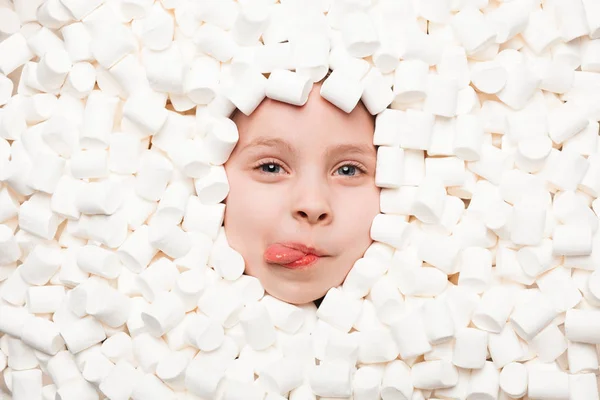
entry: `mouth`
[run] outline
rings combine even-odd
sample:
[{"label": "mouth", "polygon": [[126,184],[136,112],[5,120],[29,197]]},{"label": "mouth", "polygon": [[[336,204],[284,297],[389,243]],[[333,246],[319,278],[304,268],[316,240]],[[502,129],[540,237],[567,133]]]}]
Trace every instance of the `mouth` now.
[{"label": "mouth", "polygon": [[317,248],[308,246],[301,243],[291,242],[286,242],[284,243],[276,243],[269,246],[264,253],[264,260],[269,263],[277,264],[287,268],[293,269],[304,268],[311,266],[317,263],[320,259],[329,256],[324,251]]}]

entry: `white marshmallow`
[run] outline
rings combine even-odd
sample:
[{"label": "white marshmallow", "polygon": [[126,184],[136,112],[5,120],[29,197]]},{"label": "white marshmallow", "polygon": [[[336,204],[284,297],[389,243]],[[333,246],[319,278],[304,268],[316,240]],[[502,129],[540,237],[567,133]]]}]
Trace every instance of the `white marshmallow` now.
[{"label": "white marshmallow", "polygon": [[488,288],[491,282],[492,274],[492,253],[487,249],[476,247],[467,247],[461,251],[460,273],[458,281],[458,286],[465,286],[470,288],[477,293],[482,293]]},{"label": "white marshmallow", "polygon": [[28,319],[34,317],[25,308],[19,307],[15,307],[8,305],[2,305],[0,308],[0,316],[2,316],[2,319],[0,323],[0,331],[4,333],[8,334],[16,338],[20,338],[23,326]]},{"label": "white marshmallow", "polygon": [[188,391],[198,396],[206,398],[213,398],[217,395],[217,391],[219,384],[224,377],[225,367],[221,364],[212,365],[209,360],[193,359],[189,364],[185,374],[185,386]]},{"label": "white marshmallow", "polygon": [[229,192],[229,185],[226,172],[223,165],[211,165],[208,174],[200,178],[194,179],[194,184],[196,191],[196,193],[201,202],[208,205],[220,203],[222,201],[226,198]]},{"label": "white marshmallow", "polygon": [[148,400],[168,399],[173,400],[177,398],[174,392],[154,374],[146,374],[138,380],[131,394],[131,398],[135,400],[150,399]]},{"label": "white marshmallow", "polygon": [[424,110],[438,116],[451,117],[456,116],[458,91],[458,84],[455,78],[439,75],[432,74],[428,77],[427,84],[427,93],[424,105]]},{"label": "white marshmallow", "polygon": [[528,385],[527,396],[534,398],[569,398],[569,375],[561,371],[551,370],[543,364],[533,364],[528,367]]},{"label": "white marshmallow", "polygon": [[233,39],[241,46],[246,46],[251,45],[257,42],[268,25],[270,21],[270,10],[266,3],[264,2],[255,1],[241,4],[231,31]]},{"label": "white marshmallow", "polygon": [[[142,371],[148,373],[155,373],[156,367],[159,362],[170,354],[171,350],[167,344],[162,338],[154,336],[146,330],[145,330],[132,338],[132,346],[133,354],[138,363],[138,371]],[[120,362],[127,361],[121,359]]]},{"label": "white marshmallow", "polygon": [[527,26],[521,35],[529,47],[537,54],[542,54],[561,40],[560,34],[554,21],[555,21],[552,15],[549,11],[541,9],[536,9],[529,13],[529,18]]},{"label": "white marshmallow", "polygon": [[13,231],[6,225],[0,225],[0,265],[10,264],[18,260],[21,256],[21,250],[18,245],[13,234]]},{"label": "white marshmallow", "polygon": [[497,93],[504,88],[507,80],[507,72],[503,66],[496,61],[475,62],[471,70],[471,81],[477,89],[484,93],[493,94]]},{"label": "white marshmallow", "polygon": [[54,322],[38,317],[34,317],[27,320],[23,326],[22,331],[20,336],[24,343],[39,351],[43,352],[50,355],[55,355],[56,353],[64,348],[65,343],[60,335],[59,328]]},{"label": "white marshmallow", "polygon": [[101,382],[98,387],[103,394],[109,398],[130,398],[135,387],[142,377],[142,372],[136,369],[127,361],[120,361],[112,368],[110,372]]},{"label": "white marshmallow", "polygon": [[117,254],[124,266],[128,268],[131,272],[138,273],[142,272],[148,265],[158,250],[151,245],[149,241],[149,227],[146,225],[142,225],[132,233],[122,245],[117,249]]},{"label": "white marshmallow", "polygon": [[275,327],[287,333],[294,333],[298,331],[304,322],[304,314],[301,308],[295,305],[287,303],[267,294],[259,300],[264,305]]},{"label": "white marshmallow", "polygon": [[62,222],[62,218],[52,212],[50,205],[50,196],[40,193],[35,193],[26,201],[20,205],[18,218],[20,228],[28,232],[48,240],[54,238],[59,224]]},{"label": "white marshmallow", "polygon": [[221,69],[220,63],[212,57],[199,57],[194,59],[188,70],[186,70],[183,86],[184,93],[196,104],[208,104],[216,97],[219,81],[219,76]]},{"label": "white marshmallow", "polygon": [[380,46],[377,30],[371,17],[366,13],[358,11],[346,14],[342,21],[340,29],[344,43],[349,54],[357,58],[363,58],[372,55]]},{"label": "white marshmallow", "polygon": [[600,397],[598,388],[596,375],[591,373],[585,374],[569,374],[569,398],[578,400],[582,399],[587,399],[594,400]]},{"label": "white marshmallow", "polygon": [[519,398],[524,396],[527,392],[527,385],[528,379],[527,368],[522,364],[513,362],[504,366],[500,372],[499,381],[500,388],[511,398]]},{"label": "white marshmallow", "polygon": [[87,316],[77,321],[63,325],[59,325],[60,332],[65,342],[68,349],[71,353],[75,354],[92,346],[103,341],[106,337],[105,331],[100,322],[92,316]]},{"label": "white marshmallow", "polygon": [[397,146],[388,146],[380,145],[377,150],[377,158],[375,174],[375,178],[376,186],[386,188],[400,188],[404,171],[403,169],[405,150]]},{"label": "white marshmallow", "polygon": [[239,322],[239,315],[244,306],[241,296],[236,292],[232,286],[227,285],[224,281],[207,288],[198,301],[198,309],[205,314],[219,322],[225,328],[230,328]]},{"label": "white marshmallow", "polygon": [[328,291],[317,311],[317,316],[323,321],[328,323],[346,333],[350,331],[360,312],[362,300],[359,300],[351,297],[339,288],[337,287],[331,287]]},{"label": "white marshmallow", "polygon": [[164,107],[161,96],[151,91],[141,91],[130,95],[123,105],[123,118],[135,125],[139,132],[145,135],[154,135],[159,131],[166,121],[167,117],[167,111]]},{"label": "white marshmallow", "polygon": [[423,61],[414,59],[401,60],[394,74],[394,84],[393,91],[396,101],[407,103],[415,102],[426,98],[429,78],[429,65]]},{"label": "white marshmallow", "polygon": [[376,115],[375,122],[375,129],[373,139],[373,144],[377,146],[388,146],[392,147],[400,145],[400,136],[399,125],[403,119],[404,111],[386,108],[383,111]]},{"label": "white marshmallow", "polygon": [[375,283],[385,272],[384,267],[382,267],[380,262],[375,257],[361,257],[356,261],[346,277],[342,285],[342,289],[347,293],[352,295],[357,298],[361,298],[367,295]]},{"label": "white marshmallow", "polygon": [[510,238],[513,243],[520,245],[530,245],[535,246],[542,242],[546,217],[546,207],[538,196],[526,194],[514,204],[512,215]]},{"label": "white marshmallow", "polygon": [[396,215],[386,214],[378,214],[373,219],[370,231],[370,235],[373,240],[381,242],[394,247],[397,249],[401,249],[406,245],[410,231],[410,224],[406,222],[404,217]]},{"label": "white marshmallow", "polygon": [[370,290],[367,299],[369,299],[375,307],[378,319],[385,324],[390,325],[395,322],[403,312],[405,307],[403,298],[393,280],[386,276],[381,276],[373,285]]},{"label": "white marshmallow", "polygon": [[485,15],[476,9],[463,9],[453,16],[451,21],[451,25],[457,38],[462,44],[466,51],[467,55],[471,55],[482,51],[490,46],[496,41],[497,37],[496,33],[487,21]]},{"label": "white marshmallow", "polygon": [[371,328],[361,332],[358,341],[358,359],[359,363],[364,364],[386,362],[391,362],[398,357],[399,353],[398,347],[389,329],[385,328],[382,324],[382,328]]},{"label": "white marshmallow", "polygon": [[172,292],[163,292],[158,293],[148,310],[141,313],[141,316],[147,329],[153,336],[158,337],[163,335],[175,327],[183,318],[185,314],[183,300],[176,294]]},{"label": "white marshmallow", "polygon": [[86,313],[93,316],[104,324],[110,327],[115,328],[122,326],[128,320],[130,309],[130,298],[124,294],[108,285],[97,285],[88,295],[86,306]]},{"label": "white marshmallow", "polygon": [[108,176],[108,153],[106,150],[96,149],[92,149],[88,150],[83,150],[77,151],[72,155],[70,167],[71,169],[71,175],[76,178],[81,179],[103,178]]},{"label": "white marshmallow", "polygon": [[218,322],[199,313],[192,313],[188,323],[185,328],[184,339],[188,344],[203,351],[212,351],[221,346],[224,340],[225,336],[223,327]]},{"label": "white marshmallow", "polygon": [[29,369],[27,370],[13,370],[11,375],[12,379],[11,390],[12,397],[14,400],[41,399],[42,393],[42,371],[38,369]]},{"label": "white marshmallow", "polygon": [[399,351],[401,358],[412,358],[428,352],[432,349],[431,344],[429,343],[421,309],[415,307],[414,309],[405,311],[402,315],[395,319],[392,325],[390,326],[391,332],[398,346]]},{"label": "white marshmallow", "polygon": [[567,350],[567,341],[562,333],[557,326],[551,324],[544,329],[528,343],[531,350],[535,352],[539,361],[547,363],[553,362],[562,354]]},{"label": "white marshmallow", "polygon": [[298,34],[292,34],[290,40],[292,57],[290,61],[300,75],[308,76],[313,83],[319,81],[325,77],[329,69],[329,58],[331,46],[329,38],[326,35],[313,31],[303,33],[299,38],[293,36]]},{"label": "white marshmallow", "polygon": [[598,330],[600,326],[600,313],[596,310],[592,309],[588,310],[571,309],[566,311],[565,324],[565,334],[568,340],[578,342],[593,344],[598,344],[599,341]]},{"label": "white marshmallow", "polygon": [[173,166],[170,160],[159,153],[155,151],[148,150],[143,152],[141,156],[139,169],[136,176],[135,191],[139,196],[147,200],[154,201],[158,201],[164,193],[165,189],[173,174]]},{"label": "white marshmallow", "polygon": [[21,66],[31,60],[35,56],[28,46],[26,39],[21,32],[17,32],[0,42],[0,67],[0,72],[5,75],[8,75]]},{"label": "white marshmallow", "polygon": [[361,97],[363,103],[369,112],[373,115],[377,115],[386,109],[394,99],[394,95],[390,86],[385,81],[382,74],[378,68],[371,68],[367,74],[361,79],[363,90]]},{"label": "white marshmallow", "polygon": [[73,65],[68,75],[62,90],[71,94],[78,98],[86,98],[92,91],[96,82],[96,70],[89,62],[78,62]]},{"label": "white marshmallow", "polygon": [[411,371],[412,382],[414,387],[420,389],[427,389],[425,390],[448,388],[457,384],[458,380],[458,369],[448,361],[438,360],[426,361],[414,364]]},{"label": "white marshmallow", "polygon": [[23,280],[32,285],[45,285],[57,271],[63,261],[63,257],[60,249],[58,246],[41,244],[36,246],[32,252],[27,256],[20,269],[20,275],[22,276]]},{"label": "white marshmallow", "polygon": [[460,244],[454,236],[447,236],[433,233],[424,235],[423,239],[418,242],[418,253],[420,258],[424,261],[432,265],[441,271],[448,275],[453,274],[457,268],[457,259],[460,248]]},{"label": "white marshmallow", "polygon": [[486,355],[488,343],[488,334],[487,332],[472,328],[463,328],[456,331],[454,349],[452,359],[452,363],[458,367],[472,369],[479,369],[484,368],[486,361]]},{"label": "white marshmallow", "polygon": [[427,150],[430,146],[433,127],[435,120],[435,116],[429,112],[417,110],[410,108],[405,112],[402,123],[400,126],[400,146],[405,149],[422,150]]},{"label": "white marshmallow", "polygon": [[266,91],[266,97],[282,102],[298,106],[303,106],[307,101],[313,85],[312,81],[307,77],[288,70],[280,69],[276,69],[271,72],[267,82]]},{"label": "white marshmallow", "polygon": [[589,225],[583,225],[579,223],[569,223],[571,224],[557,225],[553,229],[552,254],[556,256],[583,256],[590,255],[592,251],[592,233]]},{"label": "white marshmallow", "polygon": [[206,151],[206,156],[212,165],[218,166],[225,163],[233,150],[239,139],[239,133],[236,125],[230,118],[215,118],[212,122],[202,143]]},{"label": "white marshmallow", "polygon": [[32,286],[28,288],[27,295],[27,307],[29,311],[34,314],[54,313],[59,307],[65,296],[65,290],[63,286],[53,285],[49,286]]},{"label": "white marshmallow", "polygon": [[37,81],[48,91],[54,91],[60,88],[64,83],[69,72],[72,67],[72,63],[66,50],[60,49],[47,51],[40,60],[36,71]]},{"label": "white marshmallow", "polygon": [[184,352],[174,352],[159,361],[156,368],[156,375],[173,390],[181,391],[185,390],[185,373],[187,366],[191,360]]},{"label": "white marshmallow", "polygon": [[512,328],[510,324],[505,324],[501,332],[499,333],[489,333],[488,340],[488,346],[489,352],[494,363],[497,368],[502,368],[511,363],[521,360],[525,355],[524,349],[518,337]]},{"label": "white marshmallow", "polygon": [[131,30],[120,23],[108,23],[98,24],[94,25],[94,29],[90,30],[91,35],[90,50],[93,56],[103,68],[108,69],[113,66],[125,56],[137,50],[137,42]]},{"label": "white marshmallow", "polygon": [[84,149],[105,149],[109,143],[109,138],[112,131],[117,108],[119,101],[117,97],[108,95],[99,90],[93,90],[90,94],[86,102],[86,106],[83,117],[83,125],[80,137],[80,143]]},{"label": "white marshmallow", "polygon": [[571,276],[571,270],[567,268],[558,266],[560,267],[555,268],[539,277],[536,282],[541,292],[549,297],[560,312],[564,312],[569,309],[574,307],[582,300],[582,296]]},{"label": "white marshmallow", "polygon": [[63,26],[60,30],[64,40],[64,46],[67,51],[72,62],[77,63],[82,61],[86,61],[90,62],[94,60],[90,48],[92,39],[88,29],[82,22],[76,22],[74,23]]},{"label": "white marshmallow", "polygon": [[551,323],[552,320],[559,314],[556,310],[551,301],[545,295],[540,292],[536,292],[535,296],[521,304],[517,304],[514,309],[509,318],[513,328],[520,337],[527,341],[531,340],[540,332]]},{"label": "white marshmallow", "polygon": [[467,396],[497,396],[499,389],[499,372],[494,365],[493,362],[486,361],[483,368],[474,370],[471,372],[467,392]]},{"label": "white marshmallow", "polygon": [[[87,358],[83,367],[82,374],[83,378],[87,381],[98,385],[108,376],[114,366],[114,365],[109,359],[99,352],[94,352]],[[68,387],[75,380],[71,380],[65,385],[61,389]]]},{"label": "white marshmallow", "polygon": [[337,397],[347,397],[351,395],[352,389],[352,376],[355,368],[349,362],[342,360],[322,361],[320,365],[312,367],[309,373],[309,378],[310,386],[315,394],[322,397],[328,396]]},{"label": "white marshmallow", "polygon": [[598,362],[598,355],[596,351],[596,345],[587,343],[575,342],[567,340],[567,356],[569,364],[569,371],[574,374],[594,372],[597,368]]},{"label": "white marshmallow", "polygon": [[363,84],[361,81],[346,74],[341,70],[334,70],[321,86],[320,95],[329,102],[349,114],[355,107],[363,94]]},{"label": "white marshmallow", "polygon": [[584,7],[587,21],[590,31],[589,35],[590,39],[596,39],[600,38],[600,19],[598,16],[598,11],[600,11],[600,5],[594,0],[582,0],[583,6]]},{"label": "white marshmallow", "polygon": [[125,193],[121,183],[116,181],[108,180],[104,180],[96,182],[88,182],[83,184],[75,200],[75,205],[80,213],[90,215],[112,215],[120,208],[124,201]]},{"label": "white marshmallow", "polygon": [[233,82],[226,89],[226,94],[228,99],[243,113],[248,116],[254,111],[266,96],[267,79],[253,67],[245,70],[239,75],[235,77]]},{"label": "white marshmallow", "polygon": [[432,300],[427,302],[423,306],[423,318],[428,339],[432,345],[436,345],[450,341],[451,339],[455,337],[455,325],[448,307],[444,302],[437,300]]},{"label": "white marshmallow", "polygon": [[[394,360],[386,364],[383,372],[383,376],[379,378],[381,381],[380,393],[383,399],[384,398],[399,396],[406,398],[412,398],[414,389],[411,383],[411,379],[410,375],[411,371],[409,366],[404,361],[398,360]],[[371,379],[378,377],[378,375],[374,375]],[[356,388],[355,390],[355,396],[356,394]],[[366,399],[368,397],[362,397]]]},{"label": "white marshmallow", "polygon": [[58,389],[59,389],[65,386],[71,381],[76,381],[81,379],[82,377],[81,373],[76,362],[76,358],[68,350],[62,350],[50,358],[46,363],[46,369],[48,374]]},{"label": "white marshmallow", "polygon": [[164,291],[169,291],[173,289],[178,278],[179,272],[175,264],[167,258],[163,257],[153,262],[135,277],[136,284],[138,285],[140,291],[146,300],[150,302],[153,302],[158,294]]},{"label": "white marshmallow", "polygon": [[428,175],[423,180],[418,188],[412,207],[411,213],[421,221],[427,224],[435,224],[440,222],[444,209],[446,201],[446,191],[440,179],[434,176]]},{"label": "white marshmallow", "polygon": [[500,285],[490,287],[482,294],[481,299],[474,312],[472,318],[473,324],[478,328],[493,333],[501,333],[510,314],[514,306],[513,301],[506,301],[514,296],[515,290],[512,286],[505,286]]},{"label": "white marshmallow", "polygon": [[80,248],[77,253],[77,265],[84,271],[90,273],[109,279],[115,279],[120,273],[122,266],[118,256],[113,251],[94,245],[87,245]]},{"label": "white marshmallow", "polygon": [[203,24],[195,33],[193,39],[199,50],[223,63],[231,60],[238,46],[234,40],[232,33],[225,30],[209,22]]}]

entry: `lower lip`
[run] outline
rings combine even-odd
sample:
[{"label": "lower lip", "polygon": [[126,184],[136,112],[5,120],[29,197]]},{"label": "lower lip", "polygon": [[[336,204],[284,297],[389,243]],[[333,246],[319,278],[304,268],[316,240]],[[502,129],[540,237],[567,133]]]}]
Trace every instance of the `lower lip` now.
[{"label": "lower lip", "polygon": [[307,254],[302,258],[291,263],[285,264],[279,264],[282,266],[289,269],[297,269],[314,265],[321,257],[317,256],[313,254]]}]

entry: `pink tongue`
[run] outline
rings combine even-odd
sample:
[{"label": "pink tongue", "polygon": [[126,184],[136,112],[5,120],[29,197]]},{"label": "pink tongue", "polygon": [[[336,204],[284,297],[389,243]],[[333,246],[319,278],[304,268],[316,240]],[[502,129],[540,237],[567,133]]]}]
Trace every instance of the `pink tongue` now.
[{"label": "pink tongue", "polygon": [[287,264],[298,260],[304,257],[306,255],[302,251],[296,250],[279,244],[275,244],[268,247],[264,254],[265,260],[269,262],[281,264]]}]

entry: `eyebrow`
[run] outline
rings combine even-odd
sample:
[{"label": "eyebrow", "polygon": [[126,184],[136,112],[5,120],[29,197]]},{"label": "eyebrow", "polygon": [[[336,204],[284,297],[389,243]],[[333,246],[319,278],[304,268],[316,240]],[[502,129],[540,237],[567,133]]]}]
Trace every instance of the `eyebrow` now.
[{"label": "eyebrow", "polygon": [[[374,148],[367,145],[362,144],[342,143],[344,144],[339,144],[329,147],[325,154],[326,157],[329,158],[337,154],[346,153],[352,153],[369,157],[375,158]],[[296,153],[290,143],[280,138],[258,137],[253,140],[244,146],[240,151],[241,152],[253,147],[271,147],[278,148],[289,153]]]}]

